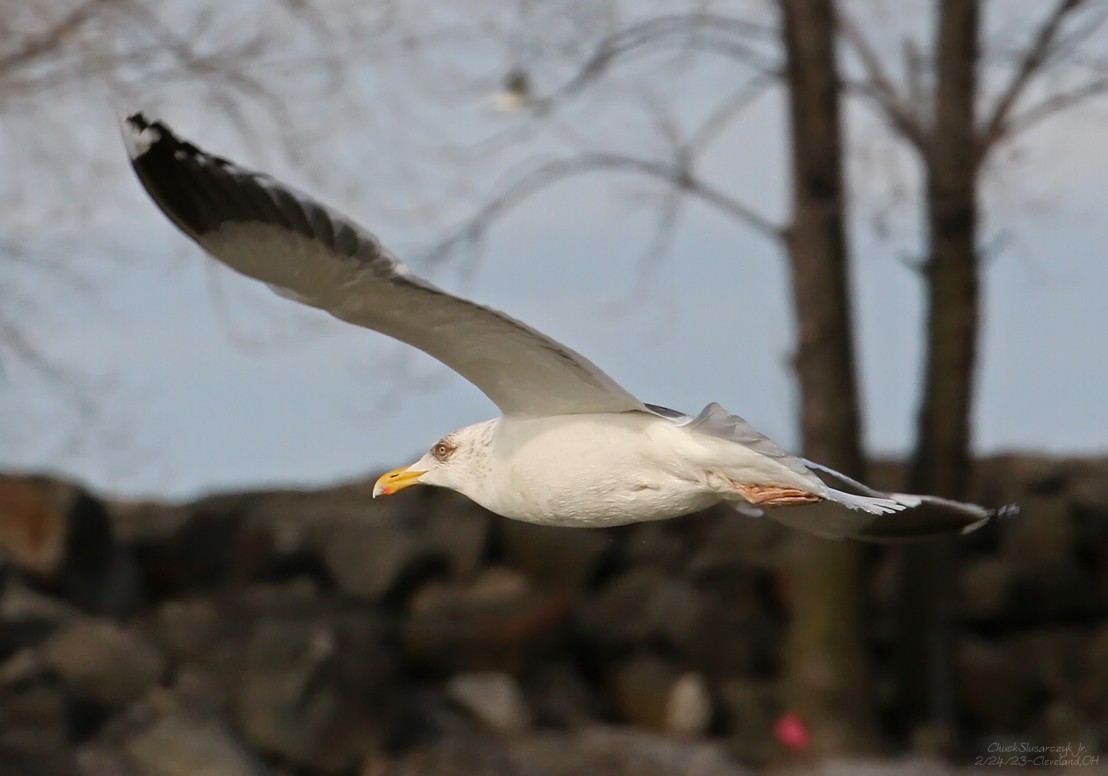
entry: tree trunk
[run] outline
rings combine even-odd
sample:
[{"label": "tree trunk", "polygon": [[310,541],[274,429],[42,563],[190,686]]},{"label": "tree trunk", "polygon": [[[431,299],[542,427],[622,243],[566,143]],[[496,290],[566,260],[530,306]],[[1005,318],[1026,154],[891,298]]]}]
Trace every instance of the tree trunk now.
[{"label": "tree trunk", "polygon": [[[793,219],[787,238],[798,339],[795,365],[800,385],[803,444],[805,454],[858,477],[862,469],[844,215],[841,125],[839,111],[841,92],[835,53],[835,20],[832,0],[780,0],[786,45],[789,108],[792,141]],[[861,547],[848,541],[835,543],[803,536],[794,539],[789,570],[791,625],[785,659],[787,709],[798,715],[811,734],[809,751],[813,756],[871,750],[875,744],[862,608]]]},{"label": "tree trunk", "polygon": [[[976,251],[978,162],[975,141],[975,106],[980,8],[978,0],[940,0],[936,42],[936,79],[934,113],[925,158],[928,255],[926,264],[927,332],[924,390],[918,418],[917,443],[909,484],[914,491],[964,499],[970,472],[970,423],[979,314],[978,264]],[[910,727],[926,722],[952,733],[957,730],[952,621],[956,552],[955,540],[906,548],[902,563],[898,663],[900,679],[900,706]]]}]

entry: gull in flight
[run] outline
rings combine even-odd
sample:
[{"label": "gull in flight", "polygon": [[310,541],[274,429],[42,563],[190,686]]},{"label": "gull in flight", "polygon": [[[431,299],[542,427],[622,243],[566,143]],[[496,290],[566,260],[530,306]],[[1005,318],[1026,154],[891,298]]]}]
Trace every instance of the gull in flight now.
[{"label": "gull in flight", "polygon": [[792,455],[715,402],[694,416],[641,402],[583,356],[506,314],[450,294],[414,275],[359,224],[274,179],[208,153],[175,135],[166,124],[136,113],[122,119],[123,137],[137,177],[157,206],[185,234],[216,259],[240,273],[263,282],[279,294],[419,348],[466,378],[498,406],[503,416],[447,433],[413,464],[384,474],[376,483],[373,496],[389,495],[419,483],[451,488],[501,516],[539,524],[566,526],[606,526],[681,516],[723,502],[750,516],[768,515],[782,523],[824,537],[875,540],[906,540],[974,529],[1014,508],[996,510],[934,497],[876,491],[825,466]]}]

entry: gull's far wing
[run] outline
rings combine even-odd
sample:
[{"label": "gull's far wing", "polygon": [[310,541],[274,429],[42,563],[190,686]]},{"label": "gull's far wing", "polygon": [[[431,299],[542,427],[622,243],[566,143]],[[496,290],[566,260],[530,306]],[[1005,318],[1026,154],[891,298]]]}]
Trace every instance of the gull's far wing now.
[{"label": "gull's far wing", "polygon": [[428,353],[476,385],[506,414],[549,415],[643,410],[644,406],[586,358],[507,315],[450,294],[417,277],[382,248],[374,236],[353,221],[269,177],[242,168],[176,137],[168,126],[137,113],[123,119],[123,136],[137,176],[155,203],[174,224],[216,259],[245,275],[263,281],[280,294],[321,309],[341,319],[384,333]]}]

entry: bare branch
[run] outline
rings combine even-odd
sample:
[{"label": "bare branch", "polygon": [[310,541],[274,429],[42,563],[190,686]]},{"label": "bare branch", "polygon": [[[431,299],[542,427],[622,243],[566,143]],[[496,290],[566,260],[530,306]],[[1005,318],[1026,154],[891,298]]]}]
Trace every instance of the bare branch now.
[{"label": "bare branch", "polygon": [[1001,93],[978,133],[978,157],[983,158],[988,152],[1008,131],[1007,123],[1012,110],[1034,78],[1060,49],[1056,45],[1059,32],[1067,17],[1084,4],[1087,0],[1058,0],[1054,9],[1044,21],[1031,45],[1024,54],[1009,84]]},{"label": "bare branch", "polygon": [[777,82],[776,77],[765,74],[754,77],[722,101],[713,113],[708,116],[692,134],[686,144],[687,153],[691,156],[699,153],[709,147],[716,137],[729,125],[732,120]]},{"label": "bare branch", "polygon": [[869,80],[859,84],[854,84],[854,88],[874,102],[896,130],[922,153],[927,151],[927,132],[920,119],[898,91],[876,52],[860,28],[848,14],[844,8],[840,8],[836,23],[844,37],[856,52]]},{"label": "bare branch", "polygon": [[95,10],[102,0],[88,0],[44,31],[27,39],[21,48],[0,58],[0,73],[17,68],[55,50],[82,25],[92,17]]},{"label": "bare branch", "polygon": [[700,13],[656,17],[617,31],[599,41],[593,53],[570,79],[548,96],[536,101],[536,112],[541,113],[550,111],[556,104],[581,91],[604,74],[613,61],[629,53],[660,49],[670,45],[685,45],[699,50],[727,56],[747,65],[759,73],[778,75],[780,68],[777,62],[771,61],[747,43],[750,38],[776,35],[775,31],[763,25],[727,16]]},{"label": "bare branch", "polygon": [[572,157],[544,163],[524,174],[487,202],[448,236],[429,251],[426,258],[429,263],[440,263],[458,246],[479,238],[489,224],[521,204],[533,195],[560,182],[577,176],[605,171],[626,172],[652,178],[699,199],[741,221],[760,234],[775,241],[783,239],[782,228],[744,204],[725,193],[694,177],[690,171],[677,165],[619,154],[586,152]]},{"label": "bare branch", "polygon": [[1108,75],[1091,81],[1074,88],[1053,93],[1036,104],[1008,118],[1003,134],[993,141],[993,145],[1006,139],[1016,136],[1037,124],[1075,106],[1108,93]]}]

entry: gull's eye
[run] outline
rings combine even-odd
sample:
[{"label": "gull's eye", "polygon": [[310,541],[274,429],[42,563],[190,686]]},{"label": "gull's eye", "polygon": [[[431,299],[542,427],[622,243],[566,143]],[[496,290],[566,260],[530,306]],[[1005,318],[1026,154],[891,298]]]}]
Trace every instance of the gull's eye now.
[{"label": "gull's eye", "polygon": [[446,459],[451,455],[455,448],[447,443],[440,440],[431,450],[432,455],[437,459],[441,461]]}]

